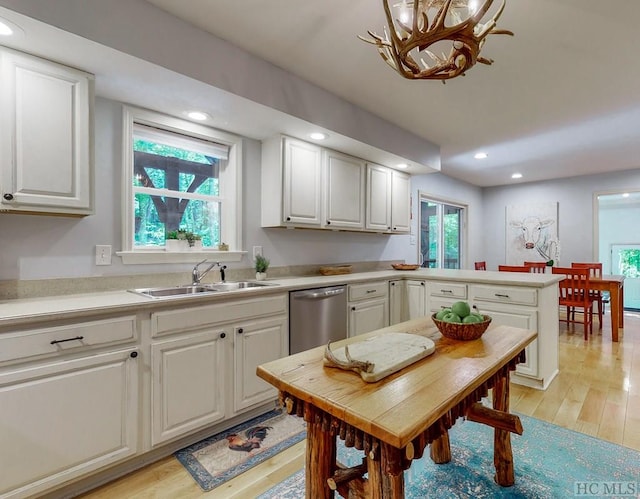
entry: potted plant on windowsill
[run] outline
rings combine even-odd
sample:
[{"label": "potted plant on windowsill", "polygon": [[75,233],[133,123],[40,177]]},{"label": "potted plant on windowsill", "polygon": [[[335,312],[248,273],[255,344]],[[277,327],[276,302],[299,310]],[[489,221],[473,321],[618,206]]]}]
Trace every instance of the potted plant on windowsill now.
[{"label": "potted plant on windowsill", "polygon": [[255,259],[256,280],[260,281],[266,279],[266,272],[269,266],[270,261],[261,255],[257,255]]},{"label": "potted plant on windowsill", "polygon": [[199,235],[183,229],[180,229],[175,231],[170,231],[166,233],[165,246],[165,251],[170,251],[179,252],[195,250],[202,250],[202,245],[201,236]]}]

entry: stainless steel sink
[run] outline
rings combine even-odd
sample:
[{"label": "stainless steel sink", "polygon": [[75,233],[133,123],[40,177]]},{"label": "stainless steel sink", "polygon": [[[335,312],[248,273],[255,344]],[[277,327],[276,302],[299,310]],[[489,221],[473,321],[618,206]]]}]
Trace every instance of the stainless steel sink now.
[{"label": "stainless steel sink", "polygon": [[239,281],[237,282],[228,282],[211,284],[210,286],[214,289],[218,291],[230,291],[242,289],[263,287],[276,285],[272,283],[267,283],[251,281]]},{"label": "stainless steel sink", "polygon": [[128,291],[154,298],[169,297],[177,297],[195,295],[200,295],[210,293],[218,293],[238,290],[271,286],[276,285],[273,283],[266,283],[250,281],[240,281],[236,282],[229,282],[208,284],[188,285],[160,288],[152,288],[132,289]]},{"label": "stainless steel sink", "polygon": [[185,286],[181,286],[162,288],[157,288],[135,289],[129,291],[153,298],[177,296],[200,295],[204,293],[215,293],[220,291],[207,285],[187,285]]}]

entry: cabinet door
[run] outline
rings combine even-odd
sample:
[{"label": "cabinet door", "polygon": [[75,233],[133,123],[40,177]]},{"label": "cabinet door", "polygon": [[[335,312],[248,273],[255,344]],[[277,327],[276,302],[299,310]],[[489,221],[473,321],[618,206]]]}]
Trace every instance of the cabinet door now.
[{"label": "cabinet door", "polygon": [[404,280],[389,281],[389,317],[390,325],[393,325],[402,322],[406,320],[404,311],[405,307],[405,288],[406,284]]},{"label": "cabinet door", "polygon": [[388,300],[385,298],[360,302],[350,306],[349,313],[349,335],[350,337],[380,329],[389,325],[388,312]]},{"label": "cabinet door", "polygon": [[325,151],[324,158],[327,191],[326,196],[326,224],[331,228],[363,229],[365,216],[364,210],[365,204],[365,164],[362,160],[333,151]]},{"label": "cabinet door", "polygon": [[156,445],[221,420],[225,417],[224,394],[226,365],[224,352],[226,341],[232,340],[228,331],[220,329],[189,335],[181,336],[176,339],[154,343],[151,347],[152,385],[152,445]]},{"label": "cabinet door", "polygon": [[411,208],[410,203],[410,176],[394,170],[392,174],[392,188],[391,225],[393,233],[400,232],[410,232],[410,213]]},{"label": "cabinet door", "polygon": [[367,164],[367,185],[366,208],[366,228],[370,230],[387,232],[391,230],[391,170],[388,168],[377,165]]},{"label": "cabinet door", "polygon": [[[538,327],[537,322],[537,310],[531,308],[511,306],[495,303],[484,302],[479,304],[481,313],[492,316],[492,325],[504,325],[537,331]],[[516,365],[516,373],[533,377],[537,377],[539,372],[538,367],[538,340],[535,340],[525,348],[526,356],[526,362]]]},{"label": "cabinet door", "polygon": [[0,139],[0,186],[2,190],[1,205],[3,209],[60,213],[87,214],[92,213],[92,138],[90,118],[91,114],[92,76],[77,70],[17,52],[2,50],[0,56],[2,61],[0,95],[0,128],[2,132]]},{"label": "cabinet door", "polygon": [[234,357],[235,361],[234,372],[234,412],[240,412],[253,406],[277,398],[277,389],[256,376],[256,369],[258,365],[281,358],[287,355],[287,318],[280,317],[247,323],[235,327],[234,340]]},{"label": "cabinet door", "polygon": [[300,224],[306,226],[320,226],[322,221],[321,205],[322,201],[322,161],[321,148],[314,145],[288,138],[284,138],[284,155],[283,223],[293,225]]},{"label": "cabinet door", "polygon": [[425,281],[415,280],[406,281],[407,311],[407,316],[405,320],[408,320],[423,317],[426,313],[426,286]]},{"label": "cabinet door", "polygon": [[0,439],[2,450],[0,454],[0,496],[14,492],[17,497],[36,497],[38,492],[119,461],[137,452],[138,388],[139,359],[135,348],[69,360],[60,360],[36,367],[18,367],[0,374]]}]

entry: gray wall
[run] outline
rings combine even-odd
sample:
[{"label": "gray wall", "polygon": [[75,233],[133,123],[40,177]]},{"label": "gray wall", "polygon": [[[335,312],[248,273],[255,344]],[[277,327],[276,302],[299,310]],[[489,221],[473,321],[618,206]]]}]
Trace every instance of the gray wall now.
[{"label": "gray wall", "polygon": [[[530,204],[540,202],[559,202],[558,228],[561,247],[560,264],[564,265],[574,261],[597,261],[597,249],[594,249],[594,194],[620,190],[637,190],[640,186],[640,169],[620,172],[594,175],[512,186],[493,187],[484,189],[483,204],[484,230],[483,245],[485,258],[489,269],[495,269],[506,260],[505,242],[506,237],[505,224],[505,211],[507,205]],[[639,230],[637,225],[620,224],[612,230],[622,231]]]},{"label": "gray wall", "polygon": [[[114,252],[121,249],[121,103],[98,98],[96,102],[96,214],[81,219],[73,218],[27,215],[0,214],[0,231],[12,237],[3,239],[0,254],[0,280],[18,279],[25,280],[70,277],[102,276],[186,271],[192,264],[156,265],[123,265],[118,257],[114,256],[112,266],[94,266],[95,244],[112,244]],[[255,245],[263,246],[263,250],[274,266],[389,260],[406,260],[415,263],[417,248],[409,244],[410,236],[396,236],[342,232],[305,230],[266,229],[260,228],[260,177],[261,143],[251,139],[245,139],[243,172],[244,226],[243,239],[248,252]],[[432,189],[439,191],[437,185],[441,184],[454,191],[457,181],[438,175],[439,179],[432,184]],[[251,267],[251,263],[246,256],[241,263],[230,264],[231,268]],[[435,174],[418,178],[422,187]]]}]

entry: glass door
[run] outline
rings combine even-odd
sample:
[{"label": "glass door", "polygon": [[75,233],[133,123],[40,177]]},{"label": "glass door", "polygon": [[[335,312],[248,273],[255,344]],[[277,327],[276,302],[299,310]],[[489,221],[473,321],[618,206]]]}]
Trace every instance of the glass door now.
[{"label": "glass door", "polygon": [[462,231],[464,211],[464,207],[448,204],[420,196],[420,262],[422,267],[431,268],[450,268],[457,269],[461,268]]},{"label": "glass door", "polygon": [[627,309],[640,310],[640,243],[633,245],[612,245],[611,255],[612,269],[613,274],[625,276],[624,289],[624,307]]},{"label": "glass door", "polygon": [[625,275],[624,292],[624,309],[640,310],[640,238],[637,230],[629,230],[637,226],[637,221],[640,217],[640,191],[596,193],[597,219],[597,233],[594,239],[597,243],[598,261],[603,262],[603,274]]}]

